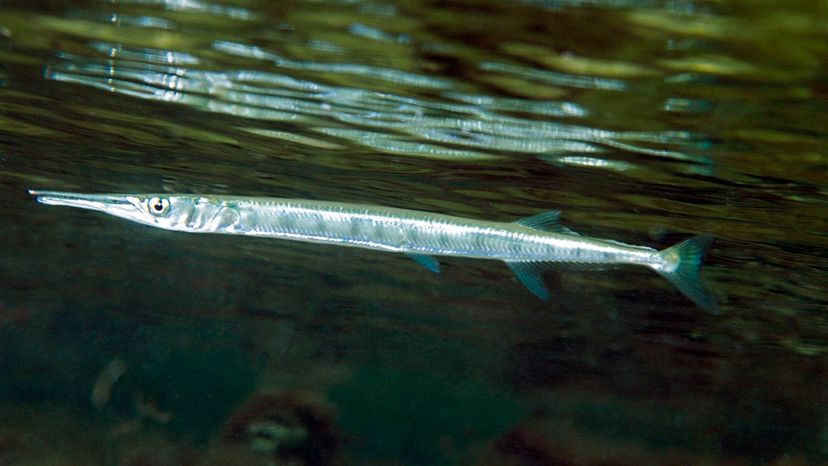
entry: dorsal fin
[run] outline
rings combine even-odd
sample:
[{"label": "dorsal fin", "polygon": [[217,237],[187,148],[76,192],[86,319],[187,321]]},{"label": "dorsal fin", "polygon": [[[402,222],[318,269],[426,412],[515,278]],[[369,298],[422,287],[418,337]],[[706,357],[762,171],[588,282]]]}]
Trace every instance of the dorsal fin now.
[{"label": "dorsal fin", "polygon": [[555,210],[549,210],[527,217],[522,218],[515,221],[516,223],[532,228],[543,230],[553,230],[560,225],[559,222],[561,211]]},{"label": "dorsal fin", "polygon": [[561,212],[562,211],[554,210],[541,212],[535,215],[519,219],[514,222],[531,228],[547,231],[574,235],[578,234],[563,226],[559,223]]}]

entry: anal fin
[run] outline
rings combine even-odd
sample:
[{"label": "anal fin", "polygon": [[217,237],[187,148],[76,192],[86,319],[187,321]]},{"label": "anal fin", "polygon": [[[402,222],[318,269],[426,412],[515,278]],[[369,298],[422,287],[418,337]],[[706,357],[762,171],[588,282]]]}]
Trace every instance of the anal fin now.
[{"label": "anal fin", "polygon": [[506,265],[510,268],[520,282],[530,291],[541,299],[546,300],[550,300],[550,294],[544,283],[543,276],[543,271],[538,263],[528,262],[521,262],[505,261]]},{"label": "anal fin", "polygon": [[407,254],[412,260],[426,268],[432,272],[436,273],[440,273],[440,265],[438,260],[434,257],[422,254]]}]

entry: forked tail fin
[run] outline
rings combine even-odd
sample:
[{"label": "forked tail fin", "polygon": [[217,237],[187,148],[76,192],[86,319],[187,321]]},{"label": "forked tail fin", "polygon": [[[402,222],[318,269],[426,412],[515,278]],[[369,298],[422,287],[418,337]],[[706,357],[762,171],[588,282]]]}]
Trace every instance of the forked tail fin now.
[{"label": "forked tail fin", "polygon": [[720,314],[720,309],[713,296],[701,279],[700,270],[707,250],[714,240],[711,236],[696,236],[675,245],[659,252],[665,261],[655,270],[672,283],[691,300],[706,310],[714,314]]}]

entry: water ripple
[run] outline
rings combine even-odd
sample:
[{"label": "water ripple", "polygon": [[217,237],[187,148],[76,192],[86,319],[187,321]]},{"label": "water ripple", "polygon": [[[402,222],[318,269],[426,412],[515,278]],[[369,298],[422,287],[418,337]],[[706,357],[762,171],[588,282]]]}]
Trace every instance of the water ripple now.
[{"label": "water ripple", "polygon": [[258,16],[246,8],[228,6],[197,0],[120,0],[119,3],[126,4],[160,6],[167,10],[186,12],[195,12],[211,14],[237,20],[255,20]]},{"label": "water ripple", "polygon": [[517,65],[508,64],[496,62],[483,62],[479,66],[482,70],[508,74],[522,78],[546,83],[561,86],[588,89],[594,89],[618,91],[623,91],[627,89],[627,83],[621,80],[590,76],[580,76],[543,70]]},{"label": "water ripple", "polygon": [[446,89],[452,87],[451,81],[388,68],[376,67],[368,65],[344,63],[334,64],[309,61],[295,61],[286,59],[272,52],[265,51],[259,47],[224,41],[216,41],[213,46],[216,50],[238,56],[273,61],[277,66],[290,69],[326,73],[339,73],[384,80],[392,83],[429,88]]},{"label": "water ripple", "polygon": [[444,97],[461,101],[466,103],[480,106],[489,110],[513,112],[528,113],[545,116],[566,117],[584,117],[589,114],[588,110],[576,103],[571,102],[539,101],[522,99],[506,98],[484,95],[475,95],[450,92],[445,92]]},{"label": "water ripple", "polygon": [[647,8],[666,8],[673,11],[688,12],[693,12],[697,8],[694,2],[686,1],[656,0],[520,0],[521,3],[534,5],[549,9],[556,10],[564,8],[579,8],[587,7],[629,9],[636,8],[640,9]]},{"label": "water ripple", "polygon": [[[526,113],[537,117],[582,118],[590,114],[585,108],[572,102],[540,101],[456,92],[444,92],[445,100],[407,96],[361,88],[335,86],[278,73],[252,70],[198,70],[187,66],[200,63],[198,58],[186,53],[145,48],[131,48],[93,41],[89,47],[108,56],[109,60],[97,60],[66,53],[60,54],[62,60],[46,69],[45,76],[52,80],[75,83],[144,99],[178,103],[202,110],[258,120],[308,124],[323,137],[332,137],[384,152],[447,159],[489,159],[510,154],[528,154],[552,163],[624,171],[632,165],[613,161],[600,162],[593,155],[611,149],[629,153],[700,164],[710,164],[706,158],[672,149],[668,146],[686,147],[696,139],[692,133],[677,131],[655,132],[616,131],[518,116]],[[215,42],[215,48],[235,55],[270,60],[284,68],[345,72],[378,70],[360,65],[329,65],[287,61],[258,47],[229,42]],[[448,88],[450,82],[394,70],[387,70],[379,76],[405,76],[404,82]],[[594,154],[589,158],[577,158],[578,154]]]},{"label": "water ripple", "polygon": [[353,23],[348,27],[349,32],[354,35],[384,42],[391,42],[405,44],[411,42],[411,37],[406,34],[400,34],[396,35],[387,33],[378,29],[359,23]]},{"label": "water ripple", "polygon": [[199,59],[192,55],[187,53],[149,48],[126,48],[119,44],[95,41],[90,43],[88,47],[112,58],[118,58],[129,61],[143,61],[151,63],[183,65],[194,65],[200,63]]},{"label": "water ripple", "polygon": [[166,19],[144,15],[138,16],[116,13],[97,12],[77,10],[67,15],[68,18],[94,21],[99,23],[110,24],[117,26],[131,26],[145,28],[152,28],[170,30],[176,29],[177,25],[173,22]]}]

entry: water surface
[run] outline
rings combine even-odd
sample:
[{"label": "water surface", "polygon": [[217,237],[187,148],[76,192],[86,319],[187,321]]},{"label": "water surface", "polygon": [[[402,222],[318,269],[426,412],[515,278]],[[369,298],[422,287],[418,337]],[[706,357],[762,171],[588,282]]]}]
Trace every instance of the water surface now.
[{"label": "water surface", "polygon": [[[13,1],[0,3],[0,179],[3,251],[0,260],[0,463],[21,464],[763,464],[817,464],[828,461],[828,316],[826,70],[828,7],[821,2],[592,0],[424,1],[55,1],[40,3]],[[549,273],[550,303],[535,299],[499,262],[447,259],[436,276],[402,256],[273,240],[171,233],[88,212],[37,205],[25,190],[206,193],[288,197],[368,203],[504,221],[558,208],[566,225],[583,234],[661,248],[698,233],[716,236],[704,273],[725,312],[714,316],[700,310],[657,275],[634,268]]]}]

